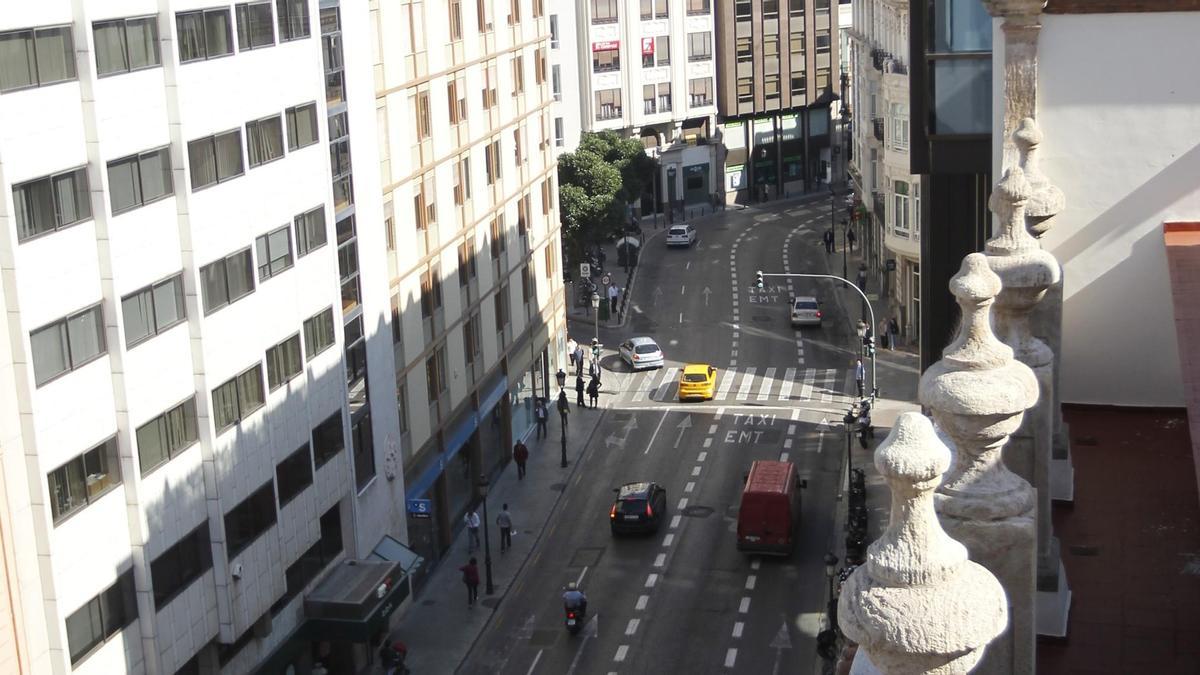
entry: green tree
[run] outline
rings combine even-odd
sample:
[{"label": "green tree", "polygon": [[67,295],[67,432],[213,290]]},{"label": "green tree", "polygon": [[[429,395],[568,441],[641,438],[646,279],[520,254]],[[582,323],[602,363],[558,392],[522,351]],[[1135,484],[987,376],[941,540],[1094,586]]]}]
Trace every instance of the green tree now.
[{"label": "green tree", "polygon": [[568,259],[573,262],[579,260],[588,245],[621,233],[627,204],[640,199],[652,179],[655,162],[646,155],[640,142],[622,137],[611,131],[583,134],[577,151],[561,155],[558,163],[560,218],[564,228],[563,239]]}]

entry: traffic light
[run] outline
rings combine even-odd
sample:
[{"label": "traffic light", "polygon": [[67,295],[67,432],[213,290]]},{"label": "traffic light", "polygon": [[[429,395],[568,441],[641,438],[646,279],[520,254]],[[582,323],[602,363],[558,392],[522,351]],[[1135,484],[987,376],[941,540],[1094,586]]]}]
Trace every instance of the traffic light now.
[{"label": "traffic light", "polygon": [[867,347],[867,355],[872,357],[875,356],[876,351],[875,348],[875,338],[873,335],[865,338],[865,340]]},{"label": "traffic light", "polygon": [[764,287],[764,282],[763,273],[761,270],[756,272],[756,277],[755,288],[761,291]]}]

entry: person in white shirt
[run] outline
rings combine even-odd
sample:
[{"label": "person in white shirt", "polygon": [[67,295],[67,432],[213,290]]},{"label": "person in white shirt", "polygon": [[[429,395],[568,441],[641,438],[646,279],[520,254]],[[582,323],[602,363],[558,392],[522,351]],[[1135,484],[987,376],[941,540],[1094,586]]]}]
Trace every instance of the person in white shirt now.
[{"label": "person in white shirt", "polygon": [[479,530],[481,523],[480,517],[476,511],[472,509],[463,517],[468,531],[468,554],[480,546]]}]

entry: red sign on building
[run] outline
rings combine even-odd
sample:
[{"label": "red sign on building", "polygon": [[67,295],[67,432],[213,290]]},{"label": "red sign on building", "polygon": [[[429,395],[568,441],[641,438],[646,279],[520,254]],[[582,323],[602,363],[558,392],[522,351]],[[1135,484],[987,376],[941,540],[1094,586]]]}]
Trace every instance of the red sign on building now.
[{"label": "red sign on building", "polygon": [[655,39],[652,37],[642,37],[642,55],[653,55],[655,51]]},{"label": "red sign on building", "polygon": [[592,48],[593,52],[615,50],[619,48],[619,41],[605,41],[601,42],[596,42],[592,43]]}]

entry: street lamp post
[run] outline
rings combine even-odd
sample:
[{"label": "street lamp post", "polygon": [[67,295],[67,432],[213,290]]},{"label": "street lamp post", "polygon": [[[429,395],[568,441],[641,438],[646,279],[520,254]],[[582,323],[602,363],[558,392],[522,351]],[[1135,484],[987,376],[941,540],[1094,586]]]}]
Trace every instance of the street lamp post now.
[{"label": "street lamp post", "polygon": [[566,374],[560,367],[555,376],[560,389],[558,400],[558,408],[560,413],[561,441],[561,459],[560,466],[565,469],[568,465],[566,451],[567,441],[566,437],[567,403],[567,399],[565,391]]},{"label": "street lamp post", "polygon": [[[831,217],[830,230],[836,233],[836,192],[831,184],[829,189],[831,197]],[[843,289],[847,285],[844,279],[848,276],[847,257],[847,235],[848,229],[844,227],[843,230]]]},{"label": "street lamp post", "polygon": [[[591,297],[591,304],[594,315],[594,341],[598,343],[598,310],[600,303],[600,296],[595,291]],[[611,306],[610,311],[611,313]]]},{"label": "street lamp post", "polygon": [[487,505],[487,495],[489,487],[489,482],[486,474],[481,474],[479,478],[478,488],[483,507],[484,531],[485,564],[486,584],[486,594],[493,595],[495,591],[492,570],[492,564],[490,550],[489,519]]},{"label": "street lamp post", "polygon": [[[846,278],[828,274],[788,273],[766,273],[759,271],[758,277],[786,277],[809,278],[820,278],[841,281],[844,285],[854,289],[860,296],[870,316],[870,325],[875,326],[875,318],[873,310],[864,292],[855,284],[850,284]],[[878,394],[876,374],[876,357],[873,349],[868,354],[871,365],[871,381],[870,398],[873,402]]]}]

